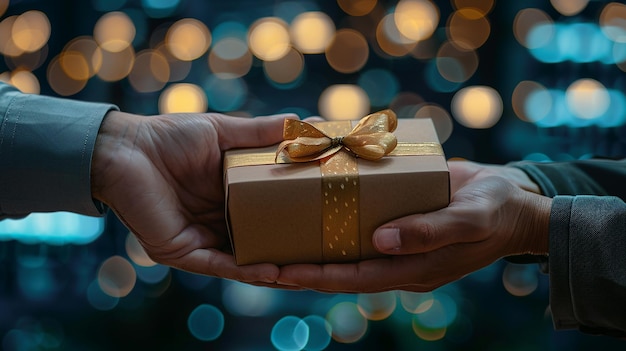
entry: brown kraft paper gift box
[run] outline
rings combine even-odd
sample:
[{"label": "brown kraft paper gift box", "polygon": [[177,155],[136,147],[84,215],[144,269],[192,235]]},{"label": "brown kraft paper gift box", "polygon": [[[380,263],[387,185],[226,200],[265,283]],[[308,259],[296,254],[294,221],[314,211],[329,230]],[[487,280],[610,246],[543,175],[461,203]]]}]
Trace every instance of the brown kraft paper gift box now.
[{"label": "brown kraft paper gift box", "polygon": [[[226,206],[230,238],[237,265],[269,262],[277,264],[342,262],[373,258],[382,256],[373,248],[372,235],[377,227],[391,220],[412,214],[429,212],[449,205],[449,174],[446,161],[431,119],[398,119],[398,128],[394,131],[398,144],[393,153],[375,161],[355,157],[344,149],[339,152],[352,160],[338,159],[338,170],[323,171],[319,160],[302,163],[284,163],[274,163],[277,146],[232,150],[225,154],[224,176],[226,195]],[[359,121],[318,122],[315,126],[332,136],[334,129],[351,130]],[[356,166],[347,171],[345,165],[351,163]]]}]

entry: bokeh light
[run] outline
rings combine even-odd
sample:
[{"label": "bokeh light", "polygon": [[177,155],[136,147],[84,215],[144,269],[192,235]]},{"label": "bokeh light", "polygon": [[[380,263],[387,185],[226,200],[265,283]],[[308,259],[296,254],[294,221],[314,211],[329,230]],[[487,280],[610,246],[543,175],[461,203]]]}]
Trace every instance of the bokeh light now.
[{"label": "bokeh light", "polygon": [[399,91],[400,85],[397,78],[388,70],[381,69],[372,69],[362,73],[358,81],[358,85],[367,93],[371,105],[381,107],[389,105]]},{"label": "bokeh light", "polygon": [[136,235],[130,232],[126,236],[125,246],[128,257],[137,265],[145,267],[151,267],[157,264],[148,255],[143,247],[138,241]]},{"label": "bokeh light", "polygon": [[127,46],[126,48],[116,52],[102,50],[102,64],[96,75],[104,81],[112,82],[121,80],[127,77],[134,65],[135,59],[135,53],[132,46]]},{"label": "bokeh light", "polygon": [[357,31],[350,29],[341,29],[336,32],[331,42],[327,47],[325,53],[327,61],[332,68],[338,72],[343,73],[352,73],[361,69],[367,61],[369,56],[369,50],[367,42],[363,35]]},{"label": "bokeh light", "polygon": [[610,102],[610,97],[606,88],[599,82],[593,79],[581,79],[572,83],[566,90],[566,95],[567,107],[574,116],[584,119],[594,119],[599,117],[605,113],[608,110]]},{"label": "bokeh light", "polygon": [[148,49],[138,53],[136,56],[134,65],[128,77],[131,86],[138,92],[153,92],[161,90],[169,80],[169,65],[167,60],[160,52]]},{"label": "bokeh light", "polygon": [[414,118],[429,118],[431,119],[436,130],[439,141],[442,143],[446,142],[452,134],[454,125],[451,117],[449,113],[442,107],[438,105],[434,104],[422,104],[419,108],[415,113]]},{"label": "bokeh light", "polygon": [[402,308],[406,311],[412,314],[421,313],[426,311],[431,308],[434,302],[434,298],[432,292],[421,293],[406,291],[399,291],[399,296]]},{"label": "bokeh light", "polygon": [[209,107],[215,110],[224,112],[237,110],[245,103],[248,90],[244,80],[237,77],[225,77],[222,75],[210,75],[203,85],[206,94]]},{"label": "bokeh light", "polygon": [[599,22],[605,35],[612,40],[619,43],[626,43],[626,4],[615,2],[609,3],[603,8],[599,17]]},{"label": "bokeh light", "polygon": [[475,73],[479,65],[478,56],[474,50],[468,49],[459,49],[458,46],[450,42],[444,42],[438,50],[436,57],[436,63],[437,69],[441,76],[447,80],[453,82],[465,82]]},{"label": "bokeh light", "polygon": [[359,86],[344,84],[330,86],[324,90],[321,95],[318,104],[318,108],[322,117],[331,120],[353,120],[360,119],[369,113],[369,99],[365,91]]},{"label": "bokeh light", "polygon": [[231,314],[241,316],[262,316],[269,312],[278,302],[278,291],[263,287],[258,287],[234,281],[229,281],[222,290],[222,298],[224,306]]},{"label": "bokeh light", "polygon": [[272,61],[264,61],[263,64],[264,71],[267,77],[272,81],[279,84],[288,84],[294,82],[302,75],[304,68],[304,57],[300,52],[294,49],[290,49],[288,53],[280,59]]},{"label": "bokeh light", "polygon": [[431,36],[437,27],[439,20],[439,11],[435,4],[428,0],[402,0],[398,2],[393,15],[393,18],[399,32],[405,37],[415,42],[423,40]]},{"label": "bokeh light", "polygon": [[505,288],[509,293],[515,296],[527,296],[536,290],[538,286],[538,274],[536,266],[528,265],[523,265],[508,263],[502,275],[502,281]]},{"label": "bokeh light", "polygon": [[106,293],[103,291],[98,282],[98,280],[93,280],[89,285],[86,290],[87,300],[94,309],[101,311],[107,311],[111,310],[117,306],[119,302],[120,298]]},{"label": "bokeh light", "polygon": [[273,17],[266,17],[258,20],[250,26],[248,38],[248,42],[250,49],[254,55],[262,60],[270,61],[279,59],[288,53],[290,46],[290,37],[287,24],[281,19]]},{"label": "bokeh light", "polygon": [[306,322],[299,318],[294,316],[285,316],[276,323],[272,329],[271,336],[272,345],[281,351],[293,351],[302,350],[305,345],[306,345],[309,338],[309,328]]},{"label": "bokeh light", "polygon": [[464,8],[454,12],[448,21],[447,29],[449,38],[451,43],[460,48],[466,50],[474,50],[482,46],[487,40],[491,32],[491,27],[489,22],[486,17],[482,16],[481,12],[473,8]]},{"label": "bokeh light", "polygon": [[14,86],[24,93],[39,94],[40,90],[40,85],[38,80],[36,76],[31,72],[26,70],[19,69],[11,72],[10,77],[8,83]]},{"label": "bokeh light", "polygon": [[196,85],[187,83],[179,83],[171,85],[162,92],[159,101],[159,112],[164,114],[171,113],[197,113],[206,112],[208,104],[207,97],[202,89]]},{"label": "bokeh light", "polygon": [[370,13],[374,9],[377,4],[377,0],[336,0],[341,9],[351,16],[364,16]]},{"label": "bokeh light", "polygon": [[215,306],[208,304],[201,304],[194,309],[190,314],[187,320],[187,325],[190,332],[194,337],[202,341],[212,341],[220,337],[224,329],[225,323],[225,319],[223,313]]},{"label": "bokeh light", "polygon": [[470,128],[487,128],[491,127],[498,122],[502,115],[503,109],[503,103],[499,94],[495,89],[485,86],[471,86],[459,90],[454,96],[451,103],[452,114],[459,123]]},{"label": "bokeh light", "polygon": [[250,70],[253,63],[253,58],[244,40],[234,37],[226,37],[214,43],[214,45],[208,56],[208,61],[209,67],[213,73],[220,77],[229,78],[244,77]]},{"label": "bokeh light", "polygon": [[186,18],[174,23],[167,32],[166,39],[166,43],[167,47],[174,57],[184,61],[191,61],[196,59],[205,53],[208,49],[212,41],[211,33],[205,24],[196,19]]},{"label": "bokeh light", "polygon": [[47,43],[51,33],[51,26],[48,17],[41,11],[32,10],[23,13],[16,18],[12,26],[11,34],[13,43],[21,50],[25,52],[33,52],[39,50]]},{"label": "bokeh light", "polygon": [[304,350],[311,351],[318,351],[325,350],[331,342],[332,328],[325,318],[317,315],[309,315],[301,320],[308,326],[308,340],[304,346]]},{"label": "bokeh light", "polygon": [[[546,46],[549,43],[554,35],[553,25],[553,20],[543,10],[534,8],[528,8],[519,11],[516,15],[513,24],[513,32],[516,39],[520,44],[530,49]],[[542,28],[545,29],[535,32],[534,30],[538,28]]]},{"label": "bokeh light", "polygon": [[357,306],[354,302],[341,302],[332,307],[326,315],[326,319],[331,326],[332,334],[332,338],[336,341],[342,343],[353,343],[359,341],[366,333],[368,329],[368,321],[359,311]]},{"label": "bokeh light", "polygon": [[573,16],[579,14],[588,4],[590,0],[550,0],[550,2],[555,9],[560,13],[565,16]]},{"label": "bokeh light", "polygon": [[356,303],[359,311],[365,318],[375,321],[383,320],[390,316],[394,311],[396,307],[396,294],[393,290],[388,292],[366,294],[358,294]]},{"label": "bokeh light", "polygon": [[129,294],[134,287],[136,282],[136,273],[131,263],[124,258],[116,255],[109,258],[102,263],[98,271],[98,283],[101,289],[107,294],[113,297],[123,297]]},{"label": "bokeh light", "polygon": [[136,32],[135,26],[129,16],[122,12],[117,11],[104,14],[95,24],[93,35],[96,41],[103,50],[111,52],[120,52],[127,49],[131,44],[134,39]]},{"label": "bokeh light", "polygon": [[533,81],[522,81],[517,84],[513,91],[511,101],[512,107],[517,117],[524,121],[537,121],[543,119],[549,112],[551,108],[552,100],[550,95],[545,87],[538,83]]},{"label": "bokeh light", "polygon": [[313,12],[305,12],[295,17],[291,24],[290,29],[291,38],[296,48],[304,54],[312,54],[323,53],[331,40],[335,32],[335,25],[328,15],[322,12],[315,11]]}]

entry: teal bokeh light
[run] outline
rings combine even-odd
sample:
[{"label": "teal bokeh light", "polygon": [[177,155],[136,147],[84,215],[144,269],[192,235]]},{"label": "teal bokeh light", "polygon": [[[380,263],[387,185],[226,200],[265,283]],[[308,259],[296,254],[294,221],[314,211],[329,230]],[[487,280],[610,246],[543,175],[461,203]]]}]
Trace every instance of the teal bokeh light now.
[{"label": "teal bokeh light", "polygon": [[390,71],[383,69],[372,69],[365,72],[359,77],[358,84],[367,94],[370,100],[371,105],[379,107],[388,105],[398,93],[400,86],[398,80]]},{"label": "teal bokeh light", "polygon": [[167,277],[170,272],[170,268],[167,266],[158,264],[153,266],[147,267],[142,266],[134,264],[133,266],[135,269],[138,278],[142,281],[149,284],[155,284],[160,282]]},{"label": "teal bokeh light", "polygon": [[459,89],[462,83],[456,82],[452,82],[444,78],[439,71],[436,64],[435,60],[431,60],[425,67],[425,78],[427,83],[429,87],[435,91],[444,93],[448,92],[452,92]]},{"label": "teal bokeh light", "polygon": [[223,313],[219,309],[214,306],[206,304],[203,304],[196,307],[189,316],[187,322],[188,328],[191,334],[196,338],[203,341],[211,341],[217,339],[222,333],[224,329],[225,321]]},{"label": "teal bokeh light", "polygon": [[293,351],[302,350],[309,340],[309,331],[310,333],[309,325],[301,319],[294,316],[285,316],[278,321],[274,326],[271,333],[271,342],[279,351]]},{"label": "teal bokeh light", "polygon": [[111,310],[117,306],[119,301],[119,298],[111,296],[103,292],[99,285],[97,280],[93,280],[89,285],[86,292],[88,301],[94,309],[101,311],[107,311]]},{"label": "teal bokeh light", "polygon": [[326,349],[330,343],[332,334],[332,328],[330,325],[323,317],[315,315],[309,315],[302,320],[308,326],[309,332],[309,336],[305,346],[304,345],[304,350],[311,351],[320,351]]},{"label": "teal bokeh light", "polygon": [[209,107],[217,111],[224,112],[237,110],[244,104],[247,97],[247,87],[244,81],[239,78],[222,78],[212,74],[205,82],[204,87],[208,99]]},{"label": "teal bokeh light", "polygon": [[147,15],[153,18],[164,18],[173,15],[176,11],[180,3],[180,0],[141,0],[143,8]]},{"label": "teal bokeh light", "polygon": [[92,0],[92,4],[94,8],[98,11],[104,12],[108,12],[117,10],[121,8],[126,4],[127,0]]},{"label": "teal bokeh light", "polygon": [[213,42],[217,42],[223,39],[228,38],[236,38],[241,40],[245,42],[247,41],[248,29],[243,23],[235,21],[226,21],[218,24],[212,31],[212,38]]},{"label": "teal bokeh light", "polygon": [[0,241],[9,240],[15,240],[27,244],[40,244],[38,243],[57,245],[73,244],[82,245],[90,243],[102,234],[104,227],[104,218],[87,216],[66,212],[57,212],[53,213],[34,213],[22,219],[7,219],[0,221]]},{"label": "teal bokeh light", "polygon": [[431,329],[439,329],[446,328],[454,322],[457,316],[457,305],[453,298],[446,294],[442,293],[434,293],[434,297],[432,306],[423,312],[414,315],[414,319],[420,326]]}]

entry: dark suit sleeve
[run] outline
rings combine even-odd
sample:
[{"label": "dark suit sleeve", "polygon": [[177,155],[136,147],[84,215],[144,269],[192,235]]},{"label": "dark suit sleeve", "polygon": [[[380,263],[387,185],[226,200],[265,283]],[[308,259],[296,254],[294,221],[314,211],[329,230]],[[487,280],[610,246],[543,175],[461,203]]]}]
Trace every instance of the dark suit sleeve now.
[{"label": "dark suit sleeve", "polygon": [[524,170],[541,188],[544,194],[554,198],[550,220],[550,249],[549,253],[550,299],[553,320],[556,329],[578,329],[584,332],[625,337],[626,333],[626,202],[626,160],[588,160],[565,163],[520,163],[513,165]]},{"label": "dark suit sleeve", "polygon": [[23,93],[4,83],[0,83],[0,218],[23,216],[33,212],[66,211],[95,216],[101,215],[103,207],[92,199],[90,176],[92,153],[99,128],[106,113],[116,107],[109,104],[92,103]]}]

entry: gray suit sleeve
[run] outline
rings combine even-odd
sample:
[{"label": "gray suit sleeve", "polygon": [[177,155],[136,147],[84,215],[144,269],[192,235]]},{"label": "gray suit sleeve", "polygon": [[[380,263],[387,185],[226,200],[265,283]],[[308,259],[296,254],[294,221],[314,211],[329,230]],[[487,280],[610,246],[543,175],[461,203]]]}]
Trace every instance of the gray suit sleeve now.
[{"label": "gray suit sleeve", "polygon": [[558,196],[554,198],[550,226],[550,299],[554,325],[556,329],[578,329],[588,333],[626,336],[626,203],[617,197],[581,195],[583,196]]},{"label": "gray suit sleeve", "polygon": [[548,263],[550,279],[550,303],[555,329],[578,329],[584,332],[625,337],[626,333],[626,202],[626,160],[615,160],[598,159],[591,160],[555,163],[538,163],[520,162],[512,165],[522,169],[539,185],[544,195],[554,197],[550,220],[550,249]]},{"label": "gray suit sleeve", "polygon": [[118,107],[109,104],[93,103],[22,93],[8,85],[0,82],[0,218],[9,217],[19,217],[34,212],[66,211],[95,216],[102,215],[103,206],[92,199],[90,174],[92,153],[99,128],[106,113]]}]

